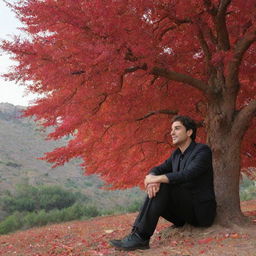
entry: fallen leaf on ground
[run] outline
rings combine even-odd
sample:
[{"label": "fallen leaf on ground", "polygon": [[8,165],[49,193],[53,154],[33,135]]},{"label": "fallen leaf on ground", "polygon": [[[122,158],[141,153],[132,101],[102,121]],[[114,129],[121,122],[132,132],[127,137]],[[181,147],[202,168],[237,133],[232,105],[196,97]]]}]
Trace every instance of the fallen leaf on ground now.
[{"label": "fallen leaf on ground", "polygon": [[105,233],[109,234],[114,232],[114,230],[104,230]]},{"label": "fallen leaf on ground", "polygon": [[198,243],[201,244],[205,244],[209,243],[215,239],[212,238],[207,238],[199,240],[198,239]]}]

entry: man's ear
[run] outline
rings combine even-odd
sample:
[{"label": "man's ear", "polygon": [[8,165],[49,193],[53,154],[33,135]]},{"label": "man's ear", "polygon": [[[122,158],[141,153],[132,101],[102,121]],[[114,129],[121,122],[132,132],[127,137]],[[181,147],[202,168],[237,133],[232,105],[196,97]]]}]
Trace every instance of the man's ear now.
[{"label": "man's ear", "polygon": [[187,135],[191,137],[192,133],[193,135],[193,130],[191,129],[190,128],[187,132]]}]

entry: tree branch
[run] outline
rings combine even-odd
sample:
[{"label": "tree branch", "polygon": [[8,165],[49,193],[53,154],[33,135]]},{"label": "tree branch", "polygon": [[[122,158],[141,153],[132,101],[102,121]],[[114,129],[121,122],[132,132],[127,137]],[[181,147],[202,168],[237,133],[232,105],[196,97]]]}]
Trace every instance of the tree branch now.
[{"label": "tree branch", "polygon": [[130,67],[125,69],[125,75],[127,73],[131,73],[140,69],[143,70],[147,70],[147,64],[145,63],[140,66],[138,66]]},{"label": "tree branch", "polygon": [[71,75],[78,75],[83,74],[86,72],[83,70],[79,70],[71,72]]},{"label": "tree branch", "polygon": [[256,113],[256,99],[253,99],[245,106],[239,111],[234,121],[231,132],[233,135],[235,139],[242,139],[252,120],[255,117]]},{"label": "tree branch", "polygon": [[209,29],[209,33],[208,31],[209,35],[209,39],[210,38],[212,43],[215,45],[219,44],[218,43],[217,39],[212,30],[213,29]]},{"label": "tree branch", "polygon": [[212,72],[216,73],[216,71],[214,67],[211,62],[212,56],[212,55],[207,42],[205,39],[202,29],[201,29],[199,25],[198,27],[198,31],[197,36],[199,40],[200,44],[205,56],[207,68],[209,73],[214,73]]},{"label": "tree branch", "polygon": [[175,25],[171,26],[163,30],[160,35],[159,38],[162,39],[163,37],[168,31],[173,30],[178,27],[176,26],[178,25]]},{"label": "tree branch", "polygon": [[164,29],[161,33],[159,37],[161,40],[165,34],[169,31],[174,29],[183,24],[191,23],[193,22],[189,19],[177,19],[174,21],[175,25],[173,25]]},{"label": "tree branch", "polygon": [[197,89],[198,89],[203,92],[207,93],[208,88],[206,83],[201,80],[194,78],[188,75],[172,71],[163,68],[155,67],[154,67],[150,73],[154,75],[167,78],[169,80],[171,80],[188,84]]},{"label": "tree branch", "polygon": [[98,97],[102,97],[102,99],[94,109],[92,111],[94,116],[99,110],[100,110],[103,103],[107,100],[108,96],[106,93],[103,93],[103,94],[96,96]]},{"label": "tree branch", "polygon": [[163,16],[161,19],[160,19],[156,21],[155,21],[153,25],[154,25],[153,30],[154,33],[157,29],[159,29],[160,24],[164,19],[168,18],[168,15]]},{"label": "tree branch", "polygon": [[157,76],[154,76],[150,83],[151,87],[153,85],[158,78]]},{"label": "tree branch", "polygon": [[142,117],[137,119],[136,120],[136,121],[140,121],[150,117],[150,116],[158,114],[161,114],[174,115],[178,114],[178,111],[176,110],[172,110],[164,109],[162,110],[154,111],[150,112]]},{"label": "tree branch", "polygon": [[145,63],[140,66],[137,66],[126,68],[123,73],[122,75],[121,73],[120,80],[120,88],[122,89],[124,81],[124,77],[127,73],[131,73],[136,71],[139,70],[147,70],[147,64]]},{"label": "tree branch", "polygon": [[220,50],[222,50],[226,51],[230,49],[230,45],[229,36],[226,23],[226,15],[227,9],[231,2],[231,0],[221,0],[217,13],[217,14],[215,17],[215,22],[217,34],[218,44]]},{"label": "tree branch", "polygon": [[128,47],[126,54],[125,55],[125,59],[129,61],[134,62],[138,60],[139,59],[135,56],[134,55],[131,49],[129,48]]},{"label": "tree branch", "polygon": [[231,88],[235,88],[237,91],[239,87],[239,77],[238,79],[239,72],[239,68],[242,61],[242,59],[244,55],[248,49],[256,40],[256,26],[252,29],[247,31],[243,38],[239,40],[236,44],[234,49],[234,53],[233,57],[227,66],[227,77],[226,79],[227,83],[227,87]]},{"label": "tree branch", "polygon": [[73,98],[76,94],[78,90],[78,88],[75,88],[73,92],[67,97],[64,99],[61,105],[64,105],[65,104]]},{"label": "tree branch", "polygon": [[216,16],[217,14],[217,9],[215,5],[213,4],[211,0],[204,0],[204,4],[207,10],[207,12],[213,16]]},{"label": "tree branch", "polygon": [[[204,5],[205,7],[207,12],[212,16],[214,22],[215,24],[215,18],[218,12],[218,9],[217,8],[211,0],[204,0]],[[217,37],[214,34],[211,28],[209,26],[208,30],[209,38],[210,38],[212,43],[215,45],[219,44],[218,43]]]}]

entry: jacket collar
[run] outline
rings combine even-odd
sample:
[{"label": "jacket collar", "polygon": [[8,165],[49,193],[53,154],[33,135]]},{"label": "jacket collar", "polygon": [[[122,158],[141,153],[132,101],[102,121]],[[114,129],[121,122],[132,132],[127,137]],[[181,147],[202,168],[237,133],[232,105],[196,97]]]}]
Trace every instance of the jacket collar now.
[{"label": "jacket collar", "polygon": [[193,140],[190,144],[183,153],[182,153],[180,149],[178,147],[178,152],[184,156],[185,157],[187,155],[191,155],[188,153],[191,153],[196,145],[197,143],[194,141]]}]

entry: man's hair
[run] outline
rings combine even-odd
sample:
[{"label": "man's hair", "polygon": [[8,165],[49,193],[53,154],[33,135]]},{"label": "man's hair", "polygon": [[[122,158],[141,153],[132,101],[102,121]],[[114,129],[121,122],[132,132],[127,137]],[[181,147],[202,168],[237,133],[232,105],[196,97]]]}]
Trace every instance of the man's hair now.
[{"label": "man's hair", "polygon": [[187,116],[184,116],[179,115],[175,116],[172,120],[172,123],[176,121],[180,121],[185,127],[187,131],[190,130],[192,130],[193,131],[191,136],[190,136],[193,141],[194,141],[196,137],[197,127],[197,126],[194,120]]}]

